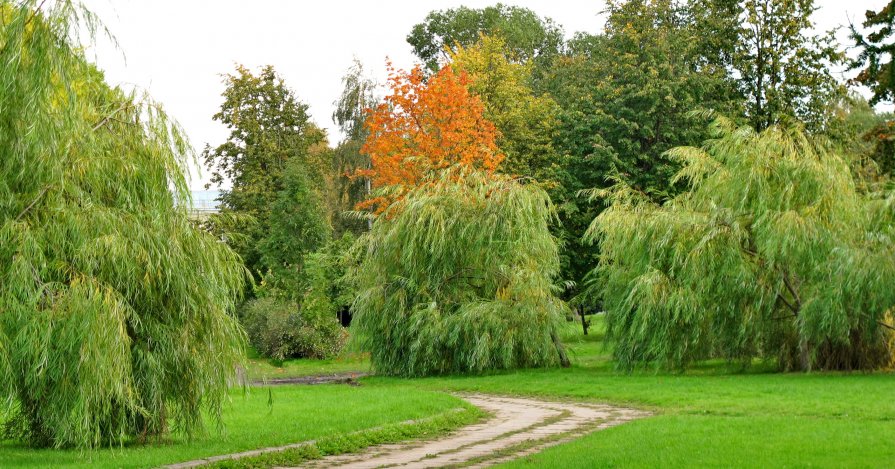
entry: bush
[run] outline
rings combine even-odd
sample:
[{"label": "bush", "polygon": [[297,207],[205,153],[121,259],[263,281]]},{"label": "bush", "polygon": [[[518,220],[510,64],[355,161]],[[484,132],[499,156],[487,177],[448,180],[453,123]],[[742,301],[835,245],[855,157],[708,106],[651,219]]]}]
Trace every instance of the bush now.
[{"label": "bush", "polygon": [[341,325],[338,316],[340,310],[350,305],[353,295],[344,275],[349,261],[348,252],[354,240],[350,234],[346,234],[341,238],[329,241],[317,251],[302,255],[295,263],[302,268],[288,273],[289,281],[282,281],[274,271],[269,271],[257,293],[258,298],[243,305],[241,316],[243,324],[256,351],[263,356],[277,360],[292,358],[329,358],[340,354],[347,341],[348,333]]},{"label": "bush", "polygon": [[367,251],[355,277],[359,291],[354,306],[353,332],[362,347],[371,352],[372,365],[380,373],[410,376],[558,365],[566,359],[556,333],[567,312],[567,306],[556,296],[553,281],[559,269],[558,245],[547,227],[556,215],[547,194],[536,185],[521,183],[509,178],[455,169],[429,180],[386,209],[363,239]]},{"label": "bush", "polygon": [[347,331],[341,327],[336,317],[335,308],[325,299],[313,295],[300,306],[294,301],[274,296],[261,297],[250,301],[245,304],[242,311],[242,319],[251,343],[260,355],[277,360],[283,360],[293,358],[330,358],[339,354],[347,341]]}]

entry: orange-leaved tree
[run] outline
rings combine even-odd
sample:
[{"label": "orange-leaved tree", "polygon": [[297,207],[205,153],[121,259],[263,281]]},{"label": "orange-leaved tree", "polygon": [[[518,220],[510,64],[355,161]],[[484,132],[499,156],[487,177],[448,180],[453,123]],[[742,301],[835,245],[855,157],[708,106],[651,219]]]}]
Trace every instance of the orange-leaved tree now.
[{"label": "orange-leaved tree", "polygon": [[359,208],[373,208],[379,213],[392,201],[406,190],[418,185],[430,172],[456,165],[466,165],[487,171],[494,171],[503,158],[496,144],[498,133],[494,124],[483,117],[484,107],[479,98],[468,91],[469,80],[465,73],[457,73],[448,65],[427,78],[419,65],[409,72],[397,70],[388,62],[390,93],[380,105],[370,111],[366,124],[369,135],[361,151],[370,156],[372,167],[358,174],[370,177],[374,187],[395,186],[395,195],[374,197],[359,204]]}]

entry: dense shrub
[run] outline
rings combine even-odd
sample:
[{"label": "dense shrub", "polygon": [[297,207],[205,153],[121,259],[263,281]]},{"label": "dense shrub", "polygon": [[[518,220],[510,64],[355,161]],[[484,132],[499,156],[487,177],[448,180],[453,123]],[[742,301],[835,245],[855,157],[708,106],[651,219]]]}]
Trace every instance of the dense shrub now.
[{"label": "dense shrub", "polygon": [[590,286],[601,295],[607,315],[609,335],[616,340],[614,354],[623,369],[649,363],[681,368],[697,360],[718,357],[749,364],[753,358],[777,359],[783,369],[866,369],[891,365],[893,338],[892,312],[895,302],[895,197],[868,196],[858,192],[846,162],[797,130],[775,128],[759,133],[721,121],[715,124],[716,137],[701,148],[678,148],[669,153],[684,166],[677,178],[690,182],[688,191],[659,206],[622,184],[607,193],[613,205],[595,220],[588,235],[600,244],[601,261]]},{"label": "dense shrub", "polygon": [[261,355],[278,360],[290,358],[329,358],[340,354],[349,336],[338,320],[338,311],[350,304],[353,294],[344,278],[348,260],[348,251],[353,240],[351,235],[347,234],[341,238],[331,241],[315,252],[305,255],[301,262],[302,268],[300,277],[286,284],[296,286],[296,291],[284,291],[268,283],[264,284],[259,291],[260,297],[244,304],[241,317],[252,344]]},{"label": "dense shrub", "polygon": [[330,358],[340,353],[347,339],[347,332],[338,322],[336,312],[327,298],[317,295],[311,295],[300,307],[297,302],[280,297],[270,296],[253,299],[245,304],[242,309],[242,319],[252,345],[261,355],[277,360],[292,358]]},{"label": "dense shrub", "polygon": [[356,277],[359,292],[353,308],[355,315],[352,330],[362,347],[371,352],[372,365],[380,373],[411,376],[557,365],[566,359],[556,332],[567,311],[566,305],[555,296],[554,280],[558,270],[558,245],[547,227],[556,215],[548,196],[541,188],[505,177],[455,169],[428,180],[385,210],[362,240],[367,247]]}]

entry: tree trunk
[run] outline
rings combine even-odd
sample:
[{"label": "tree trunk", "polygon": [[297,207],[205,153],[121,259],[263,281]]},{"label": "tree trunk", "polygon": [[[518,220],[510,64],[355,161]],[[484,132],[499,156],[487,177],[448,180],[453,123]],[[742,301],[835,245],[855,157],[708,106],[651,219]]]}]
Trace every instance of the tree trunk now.
[{"label": "tree trunk", "polygon": [[585,315],[585,311],[582,305],[577,308],[580,315],[583,331],[583,335],[588,335],[588,330],[589,326],[586,320]]},{"label": "tree trunk", "polygon": [[811,366],[810,357],[810,353],[808,345],[806,341],[802,340],[799,344],[799,349],[800,363],[801,371],[810,371]]},{"label": "tree trunk", "polygon": [[561,366],[564,368],[570,367],[570,361],[563,345],[560,341],[559,338],[555,332],[551,332],[551,338],[557,350],[559,357]]}]

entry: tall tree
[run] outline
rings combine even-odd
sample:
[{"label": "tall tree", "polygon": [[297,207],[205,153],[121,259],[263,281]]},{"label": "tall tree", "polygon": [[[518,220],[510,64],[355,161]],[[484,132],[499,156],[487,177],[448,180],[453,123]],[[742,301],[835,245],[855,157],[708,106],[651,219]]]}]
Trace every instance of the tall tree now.
[{"label": "tall tree", "polygon": [[817,130],[823,127],[828,117],[828,104],[836,100],[842,89],[830,72],[830,66],[843,62],[844,56],[837,48],[833,32],[822,35],[813,34],[814,25],[810,18],[815,9],[814,0],[747,0],[742,3],[741,26],[732,61],[743,94],[746,98],[746,114],[753,127],[761,130],[789,119],[804,122],[810,130]]},{"label": "tall tree", "polygon": [[456,51],[457,46],[470,46],[478,42],[480,34],[502,36],[514,60],[523,61],[550,57],[561,50],[563,39],[563,33],[561,28],[548,18],[542,18],[530,10],[514,6],[499,4],[479,10],[465,7],[430,12],[423,23],[415,25],[407,39],[416,54],[430,71],[436,71],[440,68],[439,59],[448,60],[447,50]]},{"label": "tall tree", "polygon": [[500,134],[496,142],[500,149],[506,156],[499,169],[504,173],[535,178],[541,181],[553,180],[559,163],[557,153],[552,144],[557,131],[559,107],[548,95],[536,95],[532,87],[532,61],[516,62],[511,59],[513,54],[502,37],[482,35],[478,42],[468,47],[459,46],[456,52],[451,54],[451,63],[454,68],[469,75],[471,91],[482,100],[484,107],[484,117],[494,123]]},{"label": "tall tree", "polygon": [[892,114],[877,112],[864,97],[856,92],[852,93],[831,105],[831,117],[824,133],[851,164],[853,172],[862,191],[875,191],[883,188],[891,176],[895,175],[895,121]]},{"label": "tall tree", "polygon": [[190,434],[200,429],[206,416],[217,417],[242,352],[243,334],[231,313],[246,277],[236,253],[193,225],[188,216],[189,192],[184,175],[190,151],[179,127],[149,99],[109,87],[102,73],[84,59],[78,20],[86,17],[89,28],[95,25],[93,16],[69,2],[0,2],[0,186],[0,414],[13,417],[6,424],[33,445],[93,447],[160,435],[173,427]]},{"label": "tall tree", "polygon": [[[344,138],[335,149],[333,162],[336,175],[338,206],[340,212],[351,210],[359,203],[370,196],[372,185],[369,177],[359,175],[359,171],[372,169],[369,156],[360,151],[369,134],[366,122],[369,111],[377,105],[375,94],[376,83],[366,76],[362,65],[356,58],[353,64],[342,78],[343,91],[336,103],[336,109],[333,114],[333,121],[339,126]],[[363,227],[369,228],[368,222],[361,224],[337,215],[336,219],[338,230],[351,229],[357,230]]]},{"label": "tall tree", "polygon": [[732,68],[741,30],[741,20],[743,13],[743,0],[689,0],[680,8],[685,14],[685,20],[690,23],[692,30],[691,36],[698,51],[701,66],[720,67],[726,69]]},{"label": "tall tree", "polygon": [[424,184],[415,187],[378,217],[371,231],[363,236],[364,260],[356,274],[359,291],[353,307],[356,315],[352,326],[358,330],[357,340],[371,353],[371,363],[378,373],[415,376],[460,372],[472,372],[569,364],[557,334],[568,309],[555,295],[554,283],[558,269],[558,245],[548,229],[554,214],[548,195],[536,185],[522,183],[510,177],[474,171],[462,165],[430,175]]},{"label": "tall tree", "polygon": [[[860,55],[851,62],[851,70],[860,69],[860,73],[853,81],[869,87],[873,92],[870,104],[895,101],[895,66],[892,61],[895,56],[895,1],[891,1],[879,11],[867,11],[863,27],[871,31],[861,34],[853,24],[851,28],[851,36],[861,51]],[[864,139],[874,143],[872,156],[882,173],[890,176],[895,175],[895,119],[890,114],[888,119],[871,129],[864,135]]]},{"label": "tall tree", "polygon": [[619,366],[629,369],[647,363],[679,369],[705,358],[722,358],[748,364],[756,357],[776,359],[782,369],[867,369],[890,365],[895,356],[892,315],[895,296],[895,216],[891,200],[875,199],[857,193],[847,162],[797,129],[770,128],[760,133],[722,121],[715,124],[716,135],[701,148],[675,148],[670,155],[684,164],[677,178],[688,182],[690,189],[663,205],[652,203],[622,183],[606,193],[613,206],[596,218],[587,236],[600,243],[601,261],[593,284],[602,296]]},{"label": "tall tree", "polygon": [[855,26],[851,25],[851,37],[861,50],[860,55],[850,63],[852,69],[861,69],[855,81],[871,88],[873,95],[870,102],[874,104],[885,101],[895,101],[895,66],[893,66],[893,57],[895,57],[895,6],[895,0],[892,0],[879,11],[866,11],[863,28],[871,30],[865,34],[860,33]]},{"label": "tall tree", "polygon": [[286,296],[294,299],[303,294],[306,287],[305,257],[325,245],[332,238],[332,229],[325,199],[327,191],[321,185],[321,181],[313,176],[313,167],[300,158],[293,158],[287,161],[281,183],[282,187],[270,209],[272,215],[266,232],[259,242],[258,248],[265,271],[264,280],[266,284],[283,292]]},{"label": "tall tree", "polygon": [[311,122],[307,112],[307,105],[300,103],[271,66],[264,67],[257,76],[240,64],[234,74],[225,75],[224,101],[214,119],[227,126],[230,131],[227,141],[214,148],[207,146],[202,154],[206,165],[212,172],[211,183],[221,187],[228,181],[232,188],[221,190],[221,221],[231,214],[240,215],[235,224],[227,228],[233,246],[243,258],[248,268],[258,277],[264,272],[258,245],[270,226],[270,211],[283,188],[283,176],[289,159],[298,158],[308,163],[308,152],[313,145],[324,140],[326,136]]},{"label": "tall tree", "polygon": [[676,191],[669,181],[677,169],[677,164],[664,156],[664,152],[675,146],[700,142],[705,136],[707,120],[690,112],[700,108],[715,109],[725,113],[736,112],[737,102],[724,67],[703,67],[700,48],[684,10],[671,1],[630,0],[609,2],[605,34],[598,36],[580,35],[568,44],[569,53],[555,61],[541,83],[562,109],[560,116],[561,124],[555,146],[566,156],[563,194],[558,194],[556,200],[566,231],[567,260],[566,279],[578,281],[597,263],[593,251],[579,242],[589,223],[601,208],[576,197],[579,190],[608,186],[619,178],[658,201]]},{"label": "tall tree", "polygon": [[360,173],[370,177],[375,187],[389,186],[393,189],[391,195],[374,197],[362,205],[380,210],[404,191],[419,184],[429,173],[458,164],[490,171],[496,170],[503,157],[496,144],[497,132],[494,124],[484,118],[484,107],[480,99],[468,90],[469,78],[465,73],[457,73],[448,65],[426,80],[419,65],[409,72],[394,69],[389,65],[389,86],[392,92],[371,113],[366,123],[370,133],[361,151],[371,157],[372,169]]}]

